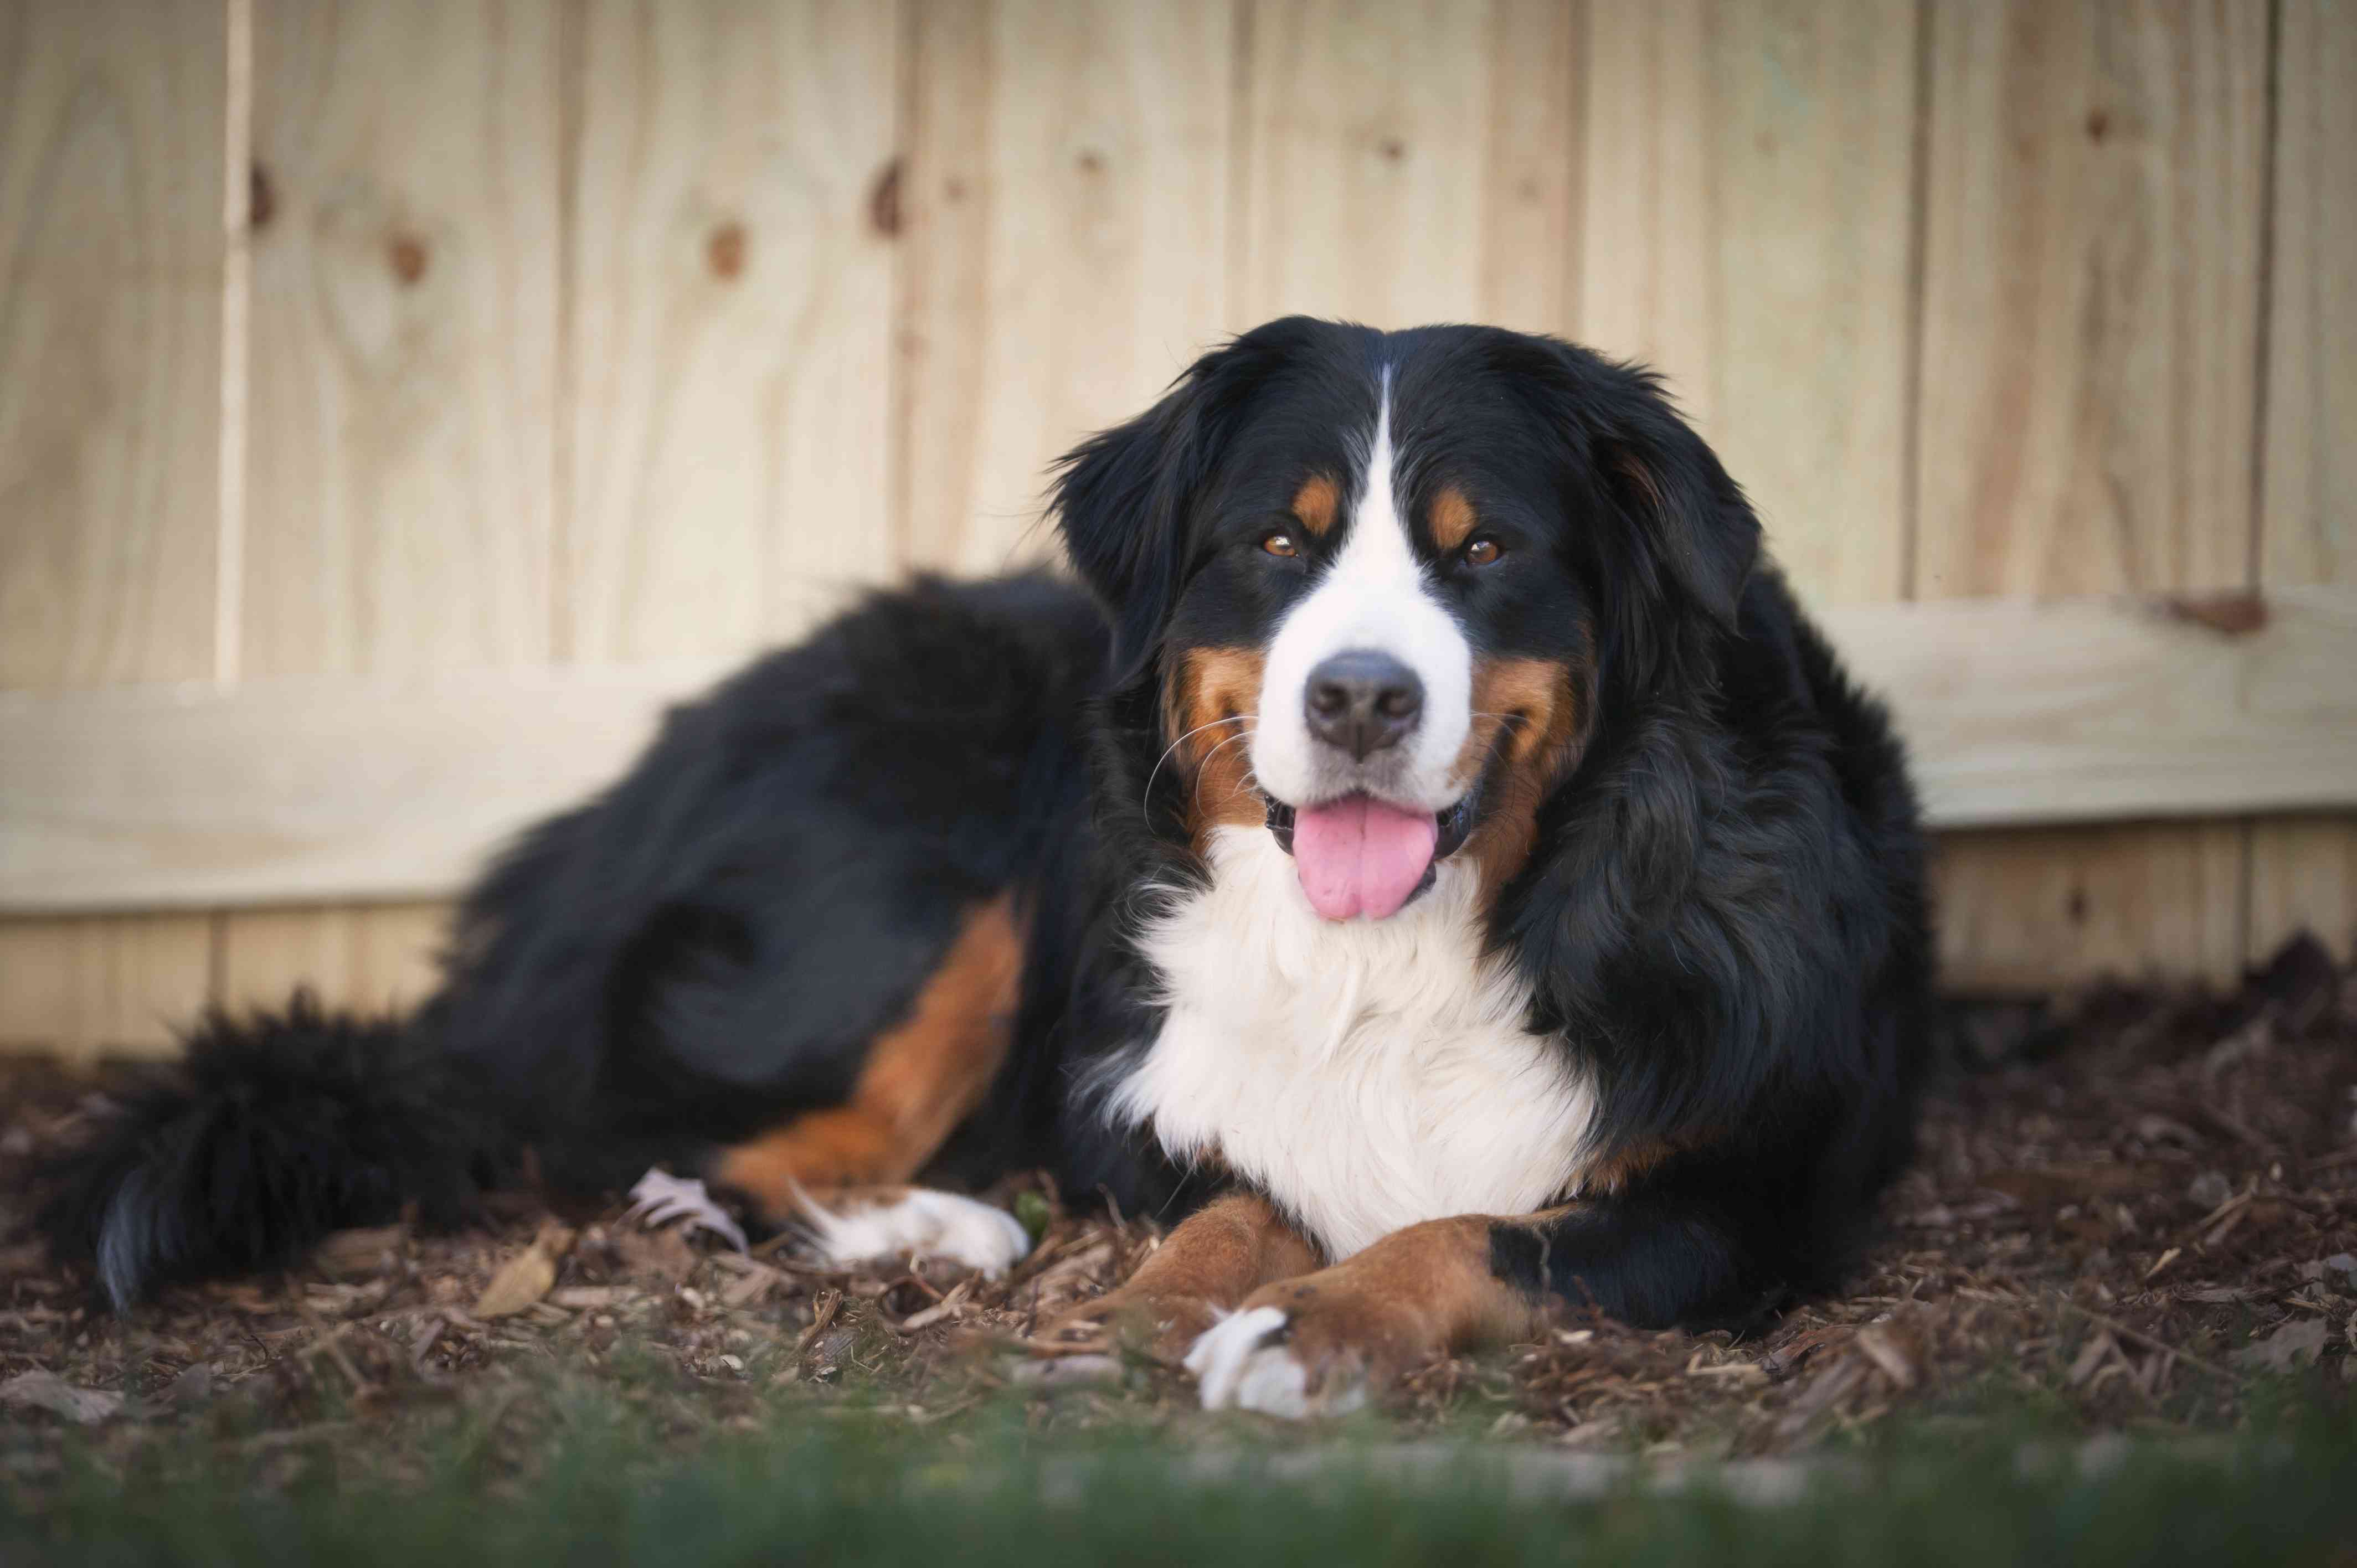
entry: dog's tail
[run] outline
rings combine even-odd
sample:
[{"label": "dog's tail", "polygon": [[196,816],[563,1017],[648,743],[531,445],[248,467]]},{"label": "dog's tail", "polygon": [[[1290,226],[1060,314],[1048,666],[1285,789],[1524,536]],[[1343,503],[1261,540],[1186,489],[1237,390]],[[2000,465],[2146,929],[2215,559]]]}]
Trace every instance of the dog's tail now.
[{"label": "dog's tail", "polygon": [[411,1203],[429,1223],[457,1224],[474,1210],[480,1190],[503,1164],[512,1143],[436,1037],[434,1008],[406,1019],[363,1019],[328,1013],[300,992],[284,1011],[235,1017],[215,1010],[188,1036],[185,1058],[120,1099],[89,1141],[49,1164],[41,1181],[50,1194],[37,1220],[55,1259],[86,1263],[118,1310],[166,1283],[267,1269],[293,1262],[332,1230],[391,1222]]}]

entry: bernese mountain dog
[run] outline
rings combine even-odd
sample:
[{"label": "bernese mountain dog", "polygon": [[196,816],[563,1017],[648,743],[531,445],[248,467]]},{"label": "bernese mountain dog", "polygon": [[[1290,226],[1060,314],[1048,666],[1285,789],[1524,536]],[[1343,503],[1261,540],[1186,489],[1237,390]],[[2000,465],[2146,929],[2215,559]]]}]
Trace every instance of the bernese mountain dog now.
[{"label": "bernese mountain dog", "polygon": [[1457,325],[1395,332],[1289,317],[1208,352],[1149,410],[1062,460],[1052,509],[1080,587],[1047,575],[887,591],[674,713],[627,778],[521,839],[464,902],[438,994],[411,1017],[212,1016],[192,1031],[186,1059],[53,1169],[44,1230],[125,1306],[162,1283],[290,1262],[329,1228],[384,1221],[408,1204],[455,1224],[482,1188],[526,1167],[555,1188],[609,1192],[651,1166],[703,1182],[762,1225],[804,1224],[836,1259],[920,1249],[1004,1269],[1027,1245],[1010,1216],[954,1192],[1025,1167],[1175,1227],[1129,1282],[1042,1331],[1055,1344],[1134,1327],[1198,1374],[1203,1403],[1299,1414],[1349,1408],[1426,1356],[1534,1330],[1555,1301],[1646,1326],[1739,1324],[1838,1278],[1879,1188],[1907,1155],[1929,1025],[1932,971],[1918,817],[1900,746],[1761,556],[1759,524],[1738,488],[1646,372],[1554,339]]}]

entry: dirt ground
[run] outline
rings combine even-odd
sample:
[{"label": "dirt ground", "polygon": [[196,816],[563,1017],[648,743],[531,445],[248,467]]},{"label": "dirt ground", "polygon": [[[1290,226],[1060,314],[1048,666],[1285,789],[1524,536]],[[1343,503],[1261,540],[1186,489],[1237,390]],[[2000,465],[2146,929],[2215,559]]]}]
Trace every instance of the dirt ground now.
[{"label": "dirt ground", "polygon": [[[2230,995],[2111,988],[2045,1003],[1953,1003],[1917,1165],[1889,1196],[1883,1234],[1848,1294],[1795,1305],[1757,1338],[1641,1333],[1566,1312],[1544,1343],[1431,1366],[1414,1378],[1390,1412],[1402,1429],[1486,1432],[1587,1450],[1708,1455],[1792,1452],[1909,1413],[1937,1422],[2028,1401],[2090,1429],[2223,1430],[2279,1372],[2319,1384],[2345,1409],[2357,1387],[2357,975],[2302,940]],[[709,1237],[643,1230],[621,1213],[552,1215],[529,1193],[496,1200],[497,1229],[429,1236],[403,1226],[339,1234],[287,1275],[181,1290],[124,1318],[105,1315],[28,1235],[30,1164],[93,1115],[106,1083],[19,1061],[0,1088],[0,1480],[39,1483],[70,1425],[102,1450],[130,1450],[233,1405],[246,1444],[371,1426],[402,1412],[514,1400],[520,1369],[592,1377],[665,1402],[684,1430],[754,1423],[787,1397],[899,1409],[922,1425],[986,1401],[1025,1401],[1032,1426],[1148,1425],[1182,1434],[1203,1418],[1182,1374],[1137,1359],[1035,1360],[1016,1342],[1041,1316],[1108,1287],[1156,1240],[1151,1224],[1068,1208],[1035,1180],[999,1191],[1042,1239],[1010,1279],[990,1282],[927,1265],[843,1273],[799,1262],[789,1238],[742,1256]]]}]

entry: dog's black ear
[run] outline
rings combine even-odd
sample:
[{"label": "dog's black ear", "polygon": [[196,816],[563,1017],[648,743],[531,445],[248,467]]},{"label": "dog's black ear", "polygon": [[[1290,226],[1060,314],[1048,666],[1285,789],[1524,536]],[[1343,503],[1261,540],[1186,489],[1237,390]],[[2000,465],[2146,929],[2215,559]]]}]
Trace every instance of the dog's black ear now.
[{"label": "dog's black ear", "polygon": [[1620,371],[1634,392],[1595,435],[1594,452],[1602,481],[1636,529],[1652,573],[1721,627],[1733,630],[1742,594],[1760,557],[1761,527],[1747,499],[1701,436],[1671,406],[1650,372]]},{"label": "dog's black ear", "polygon": [[1760,558],[1760,526],[1748,501],[1702,438],[1675,410],[1653,373],[1557,340],[1509,337],[1497,356],[1519,384],[1538,388],[1538,413],[1558,441],[1571,472],[1576,506],[1607,509],[1620,526],[1599,530],[1584,540],[1636,596],[1623,614],[1641,623],[1631,628],[1665,654],[1680,626],[1710,625],[1733,628],[1744,588]]},{"label": "dog's black ear", "polygon": [[1185,580],[1193,542],[1195,505],[1211,479],[1238,409],[1273,353],[1282,353],[1276,322],[1199,359],[1150,410],[1125,424],[1095,435],[1058,461],[1050,504],[1070,558],[1082,577],[1109,609],[1114,627],[1114,667],[1123,684],[1141,671],[1157,650]]},{"label": "dog's black ear", "polygon": [[1184,569],[1186,515],[1200,442],[1192,412],[1197,373],[1192,371],[1159,404],[1127,423],[1098,433],[1060,459],[1052,488],[1052,509],[1071,562],[1113,618],[1114,636],[1112,660],[1120,682],[1126,683],[1152,654],[1176,601]]}]

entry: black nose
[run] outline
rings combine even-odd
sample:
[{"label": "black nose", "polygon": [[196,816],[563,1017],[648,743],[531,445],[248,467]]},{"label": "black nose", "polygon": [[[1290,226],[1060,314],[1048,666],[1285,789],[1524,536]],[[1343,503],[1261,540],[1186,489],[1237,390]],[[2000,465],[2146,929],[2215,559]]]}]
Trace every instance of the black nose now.
[{"label": "black nose", "polygon": [[1359,760],[1398,743],[1414,731],[1420,718],[1424,696],[1422,683],[1415,672],[1396,658],[1380,651],[1359,649],[1332,655],[1315,667],[1308,677],[1305,700],[1307,723],[1312,734],[1327,743],[1347,749]]}]

